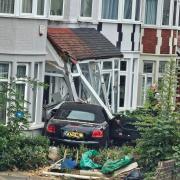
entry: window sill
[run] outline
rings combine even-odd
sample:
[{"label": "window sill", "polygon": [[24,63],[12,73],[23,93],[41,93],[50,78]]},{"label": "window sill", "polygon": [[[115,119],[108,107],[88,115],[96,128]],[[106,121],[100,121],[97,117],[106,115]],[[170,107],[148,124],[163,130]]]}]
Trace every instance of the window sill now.
[{"label": "window sill", "polygon": [[154,25],[142,24],[142,28],[146,28],[155,29],[170,29],[179,30],[180,28],[180,27],[176,26],[164,26]]},{"label": "window sill", "polygon": [[79,22],[83,22],[92,23],[96,21],[93,21],[92,17],[80,17],[76,20]]},{"label": "window sill", "polygon": [[139,24],[139,25],[143,23],[139,21],[129,20],[118,20],[104,19],[100,19],[99,22],[106,23],[111,23],[114,24],[112,23],[118,24],[116,23],[128,24],[132,24],[130,25],[135,24]]},{"label": "window sill", "polygon": [[34,130],[39,129],[44,127],[44,122],[39,123],[41,124],[31,123],[30,124],[30,125],[28,129],[26,130]]},{"label": "window sill", "polygon": [[38,19],[47,20],[47,17],[43,16],[39,16],[27,15],[16,15],[12,14],[14,15],[10,14],[0,14],[0,17],[4,18],[3,17],[7,18],[11,18],[18,19],[16,18],[23,19]]},{"label": "window sill", "polygon": [[64,17],[62,16],[54,16],[50,15],[48,18],[48,20],[55,21],[62,21]]}]

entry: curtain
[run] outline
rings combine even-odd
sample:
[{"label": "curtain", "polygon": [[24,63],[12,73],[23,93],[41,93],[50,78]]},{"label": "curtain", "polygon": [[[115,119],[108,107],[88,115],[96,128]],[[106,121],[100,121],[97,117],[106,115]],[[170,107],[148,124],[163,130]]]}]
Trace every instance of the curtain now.
[{"label": "curtain", "polygon": [[146,0],[145,15],[145,24],[156,24],[157,10],[157,0]]},{"label": "curtain", "polygon": [[141,0],[136,0],[136,9],[135,20],[138,21],[140,20],[140,10]]},{"label": "curtain", "polygon": [[34,0],[22,0],[22,13],[32,13],[32,1]]},{"label": "curtain", "polygon": [[0,0],[0,13],[4,13],[13,14],[14,12],[14,8],[15,0]]},{"label": "curtain", "polygon": [[102,18],[105,19],[118,19],[118,8],[119,0],[103,0],[102,3]]},{"label": "curtain", "polygon": [[26,66],[20,65],[22,66],[18,66],[17,69],[17,78],[22,78],[26,77]]},{"label": "curtain", "polygon": [[165,25],[169,25],[169,21],[170,9],[170,1],[172,0],[164,0],[163,13],[163,20],[162,24]]},{"label": "curtain", "polygon": [[81,16],[84,17],[91,17],[92,13],[92,0],[81,0]]},{"label": "curtain", "polygon": [[0,78],[5,79],[9,78],[8,77],[9,65],[7,64],[0,64]]},{"label": "curtain", "polygon": [[125,0],[124,3],[124,19],[131,19],[132,17],[132,0]]},{"label": "curtain", "polygon": [[63,12],[63,0],[51,0],[51,8],[50,15],[62,16]]},{"label": "curtain", "polygon": [[177,12],[177,0],[174,1],[174,5],[173,18],[173,24],[175,27],[176,23],[176,18],[177,14],[176,16]]},{"label": "curtain", "polygon": [[38,0],[37,5],[37,15],[44,15],[44,0]]}]

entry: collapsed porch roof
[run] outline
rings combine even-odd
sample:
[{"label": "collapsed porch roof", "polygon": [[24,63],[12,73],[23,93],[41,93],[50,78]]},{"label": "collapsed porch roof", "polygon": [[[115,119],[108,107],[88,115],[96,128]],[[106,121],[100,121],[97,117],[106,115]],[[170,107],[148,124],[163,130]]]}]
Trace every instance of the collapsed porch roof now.
[{"label": "collapsed porch roof", "polygon": [[83,61],[81,60],[100,59],[106,59],[114,57],[123,57],[122,53],[107,39],[100,33],[96,30],[92,28],[48,28],[48,38],[59,55],[63,54],[67,54],[72,58],[76,60]]}]

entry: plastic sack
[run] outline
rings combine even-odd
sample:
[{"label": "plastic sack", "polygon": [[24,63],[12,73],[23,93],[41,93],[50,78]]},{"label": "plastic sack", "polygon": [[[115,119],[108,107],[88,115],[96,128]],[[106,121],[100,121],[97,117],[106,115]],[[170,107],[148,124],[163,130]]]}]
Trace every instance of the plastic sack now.
[{"label": "plastic sack", "polygon": [[126,166],[127,165],[131,163],[133,158],[130,156],[125,156],[125,157],[119,160],[111,161],[113,160],[108,160],[103,166],[101,170],[102,173],[104,174],[108,174],[114,172],[114,171]]},{"label": "plastic sack", "polygon": [[96,150],[90,150],[82,154],[82,157],[80,161],[80,168],[83,169],[100,169],[102,166],[98,164],[93,162],[91,158],[93,156],[95,156],[99,154]]}]

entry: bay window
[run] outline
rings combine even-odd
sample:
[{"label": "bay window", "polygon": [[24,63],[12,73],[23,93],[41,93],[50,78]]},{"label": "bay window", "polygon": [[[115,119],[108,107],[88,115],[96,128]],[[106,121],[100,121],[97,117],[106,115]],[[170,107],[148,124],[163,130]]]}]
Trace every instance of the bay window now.
[{"label": "bay window", "polygon": [[131,19],[132,17],[132,4],[133,6],[132,2],[133,4],[132,0],[125,0],[124,3],[124,19]]},{"label": "bay window", "polygon": [[170,10],[170,7],[171,3],[170,5],[171,0],[164,0],[163,11],[163,16],[162,25],[169,25]]},{"label": "bay window", "polygon": [[33,0],[22,0],[22,13],[27,14],[31,14],[33,9]]},{"label": "bay window", "polygon": [[15,0],[0,0],[0,13],[10,14],[14,14],[14,10]]},{"label": "bay window", "polygon": [[83,17],[91,17],[92,15],[92,0],[81,0],[81,11],[80,16]]},{"label": "bay window", "polygon": [[108,19],[117,20],[118,18],[118,10],[119,0],[103,0],[102,3],[102,19]]},{"label": "bay window", "polygon": [[51,0],[50,15],[55,16],[62,16],[63,14],[63,0]]},{"label": "bay window", "polygon": [[158,0],[146,0],[145,11],[145,24],[151,24],[155,25],[156,24],[157,14],[157,6]]}]

